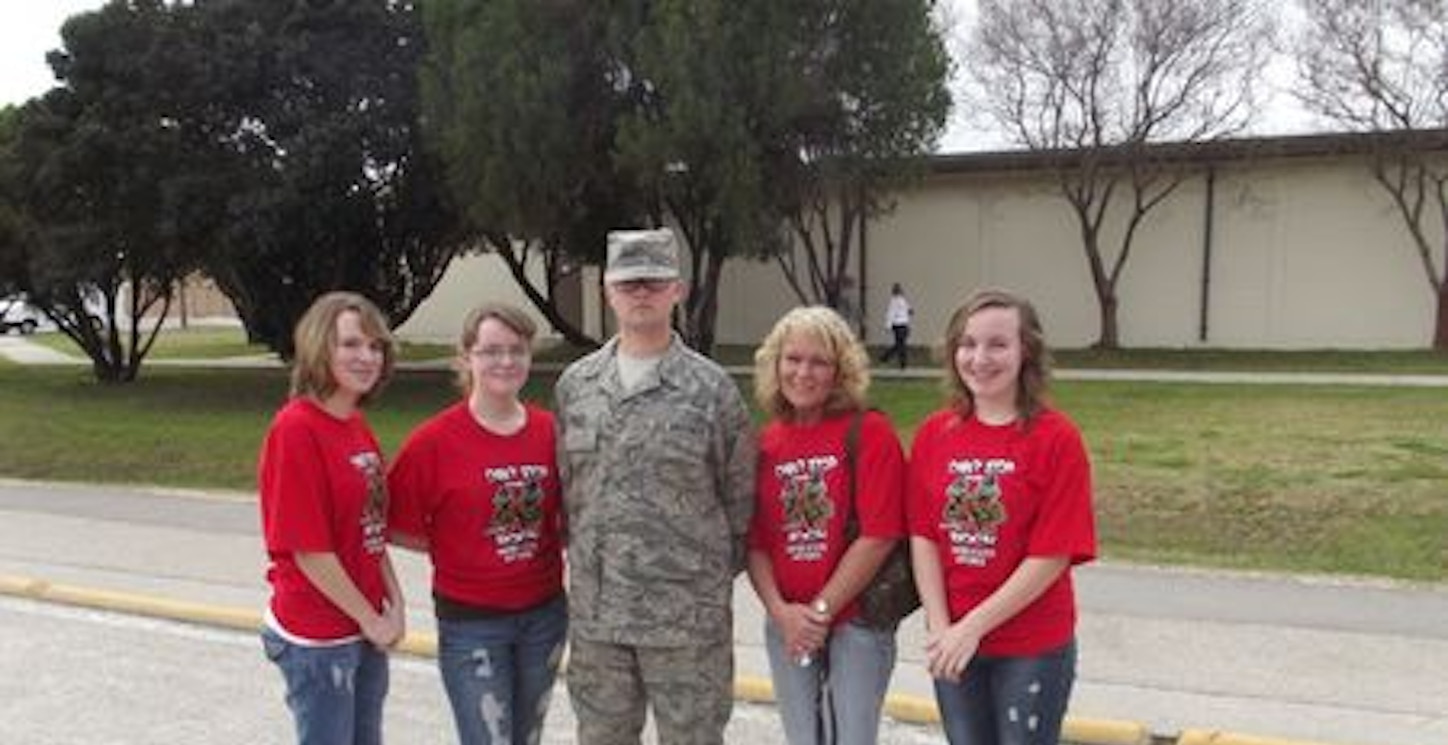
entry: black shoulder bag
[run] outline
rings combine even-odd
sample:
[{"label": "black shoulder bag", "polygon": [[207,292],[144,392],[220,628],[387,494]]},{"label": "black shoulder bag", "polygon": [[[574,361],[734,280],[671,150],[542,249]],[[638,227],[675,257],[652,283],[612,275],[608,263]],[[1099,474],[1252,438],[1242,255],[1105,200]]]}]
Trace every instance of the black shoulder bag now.
[{"label": "black shoulder bag", "polygon": [[[894,630],[902,620],[922,605],[913,579],[908,537],[896,543],[872,580],[858,596],[859,618],[867,626],[882,630]],[[853,416],[845,441],[845,453],[850,480],[850,510],[846,527],[846,535],[852,543],[860,533],[856,499],[857,483],[856,455],[864,413],[858,410]]]}]

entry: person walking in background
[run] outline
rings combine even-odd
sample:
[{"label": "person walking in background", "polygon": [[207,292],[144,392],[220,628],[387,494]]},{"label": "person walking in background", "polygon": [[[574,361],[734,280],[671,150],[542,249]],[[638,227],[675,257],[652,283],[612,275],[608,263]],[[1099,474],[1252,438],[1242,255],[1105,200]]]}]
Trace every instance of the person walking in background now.
[{"label": "person walking in background", "polygon": [[372,745],[381,742],[383,704],[389,685],[387,653],[404,635],[404,602],[386,547],[387,492],[380,448],[360,409],[390,377],[394,360],[393,341],[382,313],[366,298],[351,292],[332,292],[318,297],[295,326],[290,399],[276,415],[265,437],[259,464],[259,497],[263,535],[269,559],[267,577],[271,590],[261,635],[266,656],[281,670],[299,742],[303,745]]},{"label": "person walking in background", "polygon": [[392,498],[389,525],[393,543],[428,553],[433,567],[432,589],[438,633],[438,663],[461,745],[533,744],[539,739],[565,643],[568,614],[563,590],[562,507],[557,471],[554,417],[542,408],[521,402],[518,395],[528,380],[536,326],[524,312],[510,305],[486,304],[470,312],[464,321],[455,364],[463,399],[418,426],[405,442],[388,474]]},{"label": "person walking in background", "polygon": [[570,659],[567,681],[578,722],[578,742],[591,744],[638,743],[648,708],[653,711],[660,743],[720,744],[732,707],[733,666],[732,581],[745,565],[745,538],[753,507],[755,449],[749,414],[734,380],[714,362],[687,348],[672,330],[670,316],[683,294],[676,241],[671,230],[611,231],[603,281],[619,333],[598,350],[567,367],[555,388],[559,431],[559,458],[568,524]]},{"label": "person walking in background", "polygon": [[857,284],[852,276],[846,274],[839,277],[839,290],[836,310],[846,321],[853,332],[857,330],[861,334],[865,333],[862,324],[862,316],[858,302],[858,288]]},{"label": "person walking in background", "polygon": [[908,343],[913,315],[913,309],[904,294],[902,286],[898,283],[893,283],[891,291],[891,295],[886,308],[885,319],[885,327],[893,336],[893,345],[884,352],[880,359],[882,363],[888,362],[892,359],[896,359],[901,370],[908,366]]},{"label": "person walking in background", "polygon": [[907,510],[915,575],[926,614],[927,636],[926,659],[949,742],[974,745],[1056,745],[1075,675],[1075,603],[1070,566],[1094,559],[1096,548],[1089,461],[1080,434],[1072,422],[1045,401],[1050,359],[1038,317],[1030,302],[1001,290],[974,293],[953,315],[945,332],[946,372],[953,394],[950,406],[930,416],[918,429],[912,446]]},{"label": "person walking in background", "polygon": [[[791,309],[776,323],[755,354],[755,398],[772,419],[760,433],[755,513],[749,537],[749,577],[767,613],[765,636],[773,683],[789,745],[871,745],[877,741],[882,708],[896,656],[895,633],[856,623],[856,596],[869,583],[904,532],[903,492],[905,476],[903,448],[885,415],[865,409],[869,378],[867,353],[841,316],[824,306]],[[852,510],[860,528],[853,540],[846,529]],[[853,426],[857,444],[846,446]]]}]

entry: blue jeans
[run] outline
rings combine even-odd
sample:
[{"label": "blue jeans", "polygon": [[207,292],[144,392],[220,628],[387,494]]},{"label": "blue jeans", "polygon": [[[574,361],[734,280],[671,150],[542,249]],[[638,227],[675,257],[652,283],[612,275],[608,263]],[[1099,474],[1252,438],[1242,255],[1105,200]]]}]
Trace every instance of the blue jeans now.
[{"label": "blue jeans", "polygon": [[936,696],[948,741],[954,745],[1057,745],[1075,675],[1076,647],[1074,640],[1061,647],[1038,656],[1020,657],[988,657],[978,655],[971,659],[959,684],[938,679],[934,681]]},{"label": "blue jeans", "polygon": [[438,620],[438,662],[444,685],[451,705],[461,745],[493,745],[534,743],[538,742],[563,650],[567,626],[566,601],[562,595],[541,606],[515,614],[472,620]]},{"label": "blue jeans", "polygon": [[850,621],[835,627],[828,638],[826,650],[818,652],[811,666],[802,666],[784,653],[782,637],[771,620],[765,620],[765,637],[773,684],[787,742],[791,745],[874,745],[877,741],[883,702],[896,658],[895,632],[876,630]]},{"label": "blue jeans", "polygon": [[336,646],[310,647],[291,643],[268,628],[264,628],[260,636],[265,654],[281,671],[286,687],[286,702],[293,715],[299,745],[379,745],[382,741],[382,711],[389,684],[388,656],[364,640]]}]

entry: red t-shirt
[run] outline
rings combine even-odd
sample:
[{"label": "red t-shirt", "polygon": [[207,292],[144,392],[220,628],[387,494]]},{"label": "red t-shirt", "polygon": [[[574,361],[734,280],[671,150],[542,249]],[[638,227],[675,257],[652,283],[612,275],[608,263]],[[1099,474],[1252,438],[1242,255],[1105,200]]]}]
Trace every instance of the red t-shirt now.
[{"label": "red t-shirt", "polygon": [[264,538],[270,561],[267,578],[272,588],[270,612],[286,633],[308,640],[330,641],[360,634],[360,626],[326,598],[296,566],[294,553],[333,553],[363,596],[380,611],[385,594],[381,565],[386,543],[386,493],[383,463],[375,437],[360,412],[344,420],[333,417],[308,398],[293,398],[277,413],[263,443],[259,466],[260,506]]},{"label": "red t-shirt", "polygon": [[[918,428],[912,448],[907,510],[911,534],[927,538],[937,543],[952,621],[961,618],[999,588],[1027,556],[1067,556],[1073,565],[1093,559],[1096,548],[1089,462],[1080,434],[1065,414],[1045,409],[1024,429],[1016,423],[993,427],[949,410],[935,413]],[[982,638],[981,653],[991,655],[1031,655],[1048,651],[1068,641],[1074,633],[1076,609],[1069,567],[1038,599]]]},{"label": "red t-shirt", "polygon": [[392,530],[428,537],[433,567],[433,590],[447,599],[490,610],[512,611],[530,608],[562,592],[562,509],[556,462],[554,417],[547,410],[527,405],[526,425],[508,437],[488,431],[475,420],[465,403],[457,403],[423,423],[408,437],[387,476],[392,496],[389,524]]},{"label": "red t-shirt", "polygon": [[[755,511],[748,538],[750,548],[768,554],[777,586],[785,600],[797,603],[810,602],[826,584],[848,547],[846,529],[850,500],[850,476],[844,442],[854,414],[845,412],[815,424],[800,425],[779,421],[770,422],[760,434]],[[889,420],[881,412],[865,412],[855,454],[855,478],[859,491],[855,500],[861,535],[885,539],[900,539],[905,531],[903,494],[905,473],[902,448]],[[833,617],[837,625],[856,615],[856,603],[850,602]]]}]

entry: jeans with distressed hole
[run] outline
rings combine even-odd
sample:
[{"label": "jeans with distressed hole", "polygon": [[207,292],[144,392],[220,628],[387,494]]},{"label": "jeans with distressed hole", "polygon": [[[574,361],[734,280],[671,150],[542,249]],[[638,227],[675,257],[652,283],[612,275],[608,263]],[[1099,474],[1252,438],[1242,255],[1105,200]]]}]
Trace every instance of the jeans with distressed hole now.
[{"label": "jeans with distressed hole", "polygon": [[1058,648],[1036,656],[1008,657],[974,656],[959,683],[938,679],[934,681],[936,696],[948,741],[953,745],[1057,745],[1075,675],[1076,645],[1074,640]]},{"label": "jeans with distressed hole", "polygon": [[438,663],[456,724],[460,745],[523,745],[539,741],[566,638],[567,622],[566,600],[563,595],[531,610],[484,619],[438,620]]},{"label": "jeans with distressed hole", "polygon": [[389,684],[388,656],[365,640],[333,646],[312,647],[295,644],[283,638],[269,628],[264,628],[261,637],[265,654],[281,671],[286,687],[286,702],[293,715],[299,745],[379,745],[382,741],[382,711]]}]

